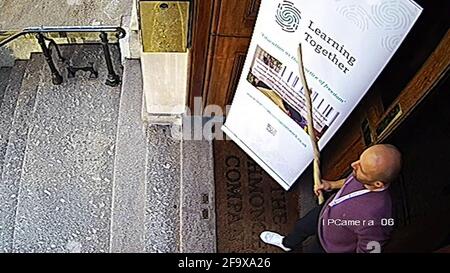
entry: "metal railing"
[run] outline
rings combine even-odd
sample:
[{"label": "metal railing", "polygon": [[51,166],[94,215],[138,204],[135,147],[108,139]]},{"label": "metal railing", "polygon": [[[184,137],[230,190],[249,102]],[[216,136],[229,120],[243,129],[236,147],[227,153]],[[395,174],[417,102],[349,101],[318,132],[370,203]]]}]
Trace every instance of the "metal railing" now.
[{"label": "metal railing", "polygon": [[[121,82],[120,77],[115,73],[108,42],[108,37],[107,33],[115,33],[117,39],[121,39],[125,37],[126,33],[124,29],[120,27],[108,26],[90,26],[80,27],[76,26],[62,27],[42,27],[34,27],[26,28],[19,32],[7,38],[0,42],[0,47],[4,46],[13,41],[25,35],[34,35],[36,38],[52,74],[52,80],[53,84],[58,85],[62,83],[63,79],[54,62],[52,56],[52,47],[54,47],[58,56],[62,62],[66,64],[68,71],[70,77],[75,75],[78,70],[90,71],[92,76],[97,77],[98,73],[91,67],[76,68],[71,66],[62,55],[57,43],[52,39],[46,36],[46,34],[53,33],[99,33],[100,43],[104,52],[108,73],[108,74],[105,84],[112,86],[118,86]],[[49,42],[48,46],[46,42]]]}]

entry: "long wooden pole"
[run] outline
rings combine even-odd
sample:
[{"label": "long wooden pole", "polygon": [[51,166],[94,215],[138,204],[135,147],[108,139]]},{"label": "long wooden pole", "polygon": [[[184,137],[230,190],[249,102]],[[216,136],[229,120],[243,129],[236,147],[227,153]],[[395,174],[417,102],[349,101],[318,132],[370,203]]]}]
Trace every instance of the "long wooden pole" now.
[{"label": "long wooden pole", "polygon": [[[311,96],[311,92],[307,83],[303,61],[302,48],[301,44],[299,44],[298,52],[299,66],[300,76],[304,90],[306,100],[306,104],[308,111],[307,115],[308,127],[308,134],[309,134],[313,150],[314,158],[313,168],[314,180],[314,186],[317,187],[322,183],[321,179],[320,164],[320,153],[314,128],[313,111]],[[322,193],[318,197],[318,203],[321,204],[325,201]]]}]

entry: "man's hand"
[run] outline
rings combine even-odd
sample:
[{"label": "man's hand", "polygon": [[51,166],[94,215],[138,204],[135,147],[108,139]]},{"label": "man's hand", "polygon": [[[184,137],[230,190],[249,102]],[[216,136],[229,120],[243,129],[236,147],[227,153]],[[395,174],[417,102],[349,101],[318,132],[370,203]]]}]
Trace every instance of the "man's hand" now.
[{"label": "man's hand", "polygon": [[334,190],[339,189],[344,185],[345,181],[345,179],[343,179],[335,181],[331,181],[322,179],[322,181],[321,185],[317,186],[314,187],[314,194],[315,192],[316,196],[319,196],[322,191],[330,191]]},{"label": "man's hand", "polygon": [[318,197],[322,192],[323,191],[331,191],[333,189],[332,185],[329,181],[325,180],[322,180],[322,183],[319,185],[314,187],[314,192]]}]

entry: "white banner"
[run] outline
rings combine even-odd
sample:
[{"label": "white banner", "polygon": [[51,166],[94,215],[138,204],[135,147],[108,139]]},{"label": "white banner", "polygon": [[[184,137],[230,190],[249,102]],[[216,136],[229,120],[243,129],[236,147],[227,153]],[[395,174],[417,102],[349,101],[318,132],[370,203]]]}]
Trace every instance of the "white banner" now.
[{"label": "white banner", "polygon": [[303,89],[299,76],[297,55],[298,45],[302,44],[307,80],[313,92],[313,101],[315,128],[321,150],[325,146],[359,102],[379,75],[400,45],[423,9],[411,0],[262,0],[258,18],[242,75],[228,116],[223,131],[254,159],[259,164],[287,191],[312,161],[313,157],[311,144],[307,134],[306,109]]}]

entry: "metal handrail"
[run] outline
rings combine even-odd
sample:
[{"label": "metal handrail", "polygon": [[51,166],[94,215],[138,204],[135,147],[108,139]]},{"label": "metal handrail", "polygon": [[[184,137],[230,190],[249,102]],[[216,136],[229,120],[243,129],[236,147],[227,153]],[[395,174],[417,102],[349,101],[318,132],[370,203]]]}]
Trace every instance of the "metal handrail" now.
[{"label": "metal handrail", "polygon": [[119,40],[123,38],[127,35],[124,29],[120,27],[110,26],[64,26],[60,27],[56,26],[41,26],[39,27],[33,27],[25,28],[19,32],[7,38],[0,42],[0,47],[1,47],[16,39],[20,37],[28,34],[43,33],[55,33],[59,32],[68,33],[93,32],[116,32],[116,36]]},{"label": "metal handrail", "polygon": [[[104,51],[108,74],[106,84],[110,86],[115,86],[119,85],[121,81],[119,76],[115,72],[113,66],[108,44],[108,37],[107,32],[115,32],[118,39],[122,39],[127,35],[124,29],[120,27],[108,26],[73,26],[51,27],[46,27],[43,26],[39,27],[31,27],[23,29],[22,31],[11,36],[0,42],[0,47],[1,47],[22,36],[29,34],[34,34],[36,37],[51,71],[52,75],[52,81],[56,86],[62,83],[63,79],[53,61],[50,47],[54,46],[60,59],[64,62],[66,61],[62,56],[55,41],[43,35],[47,33],[78,33],[95,32],[100,33],[100,42]],[[66,63],[69,73],[69,77],[74,75],[77,70],[91,71],[91,75],[98,75],[97,71],[95,71],[93,67],[89,67],[75,68]],[[50,46],[46,45],[45,41],[50,41]]]}]

